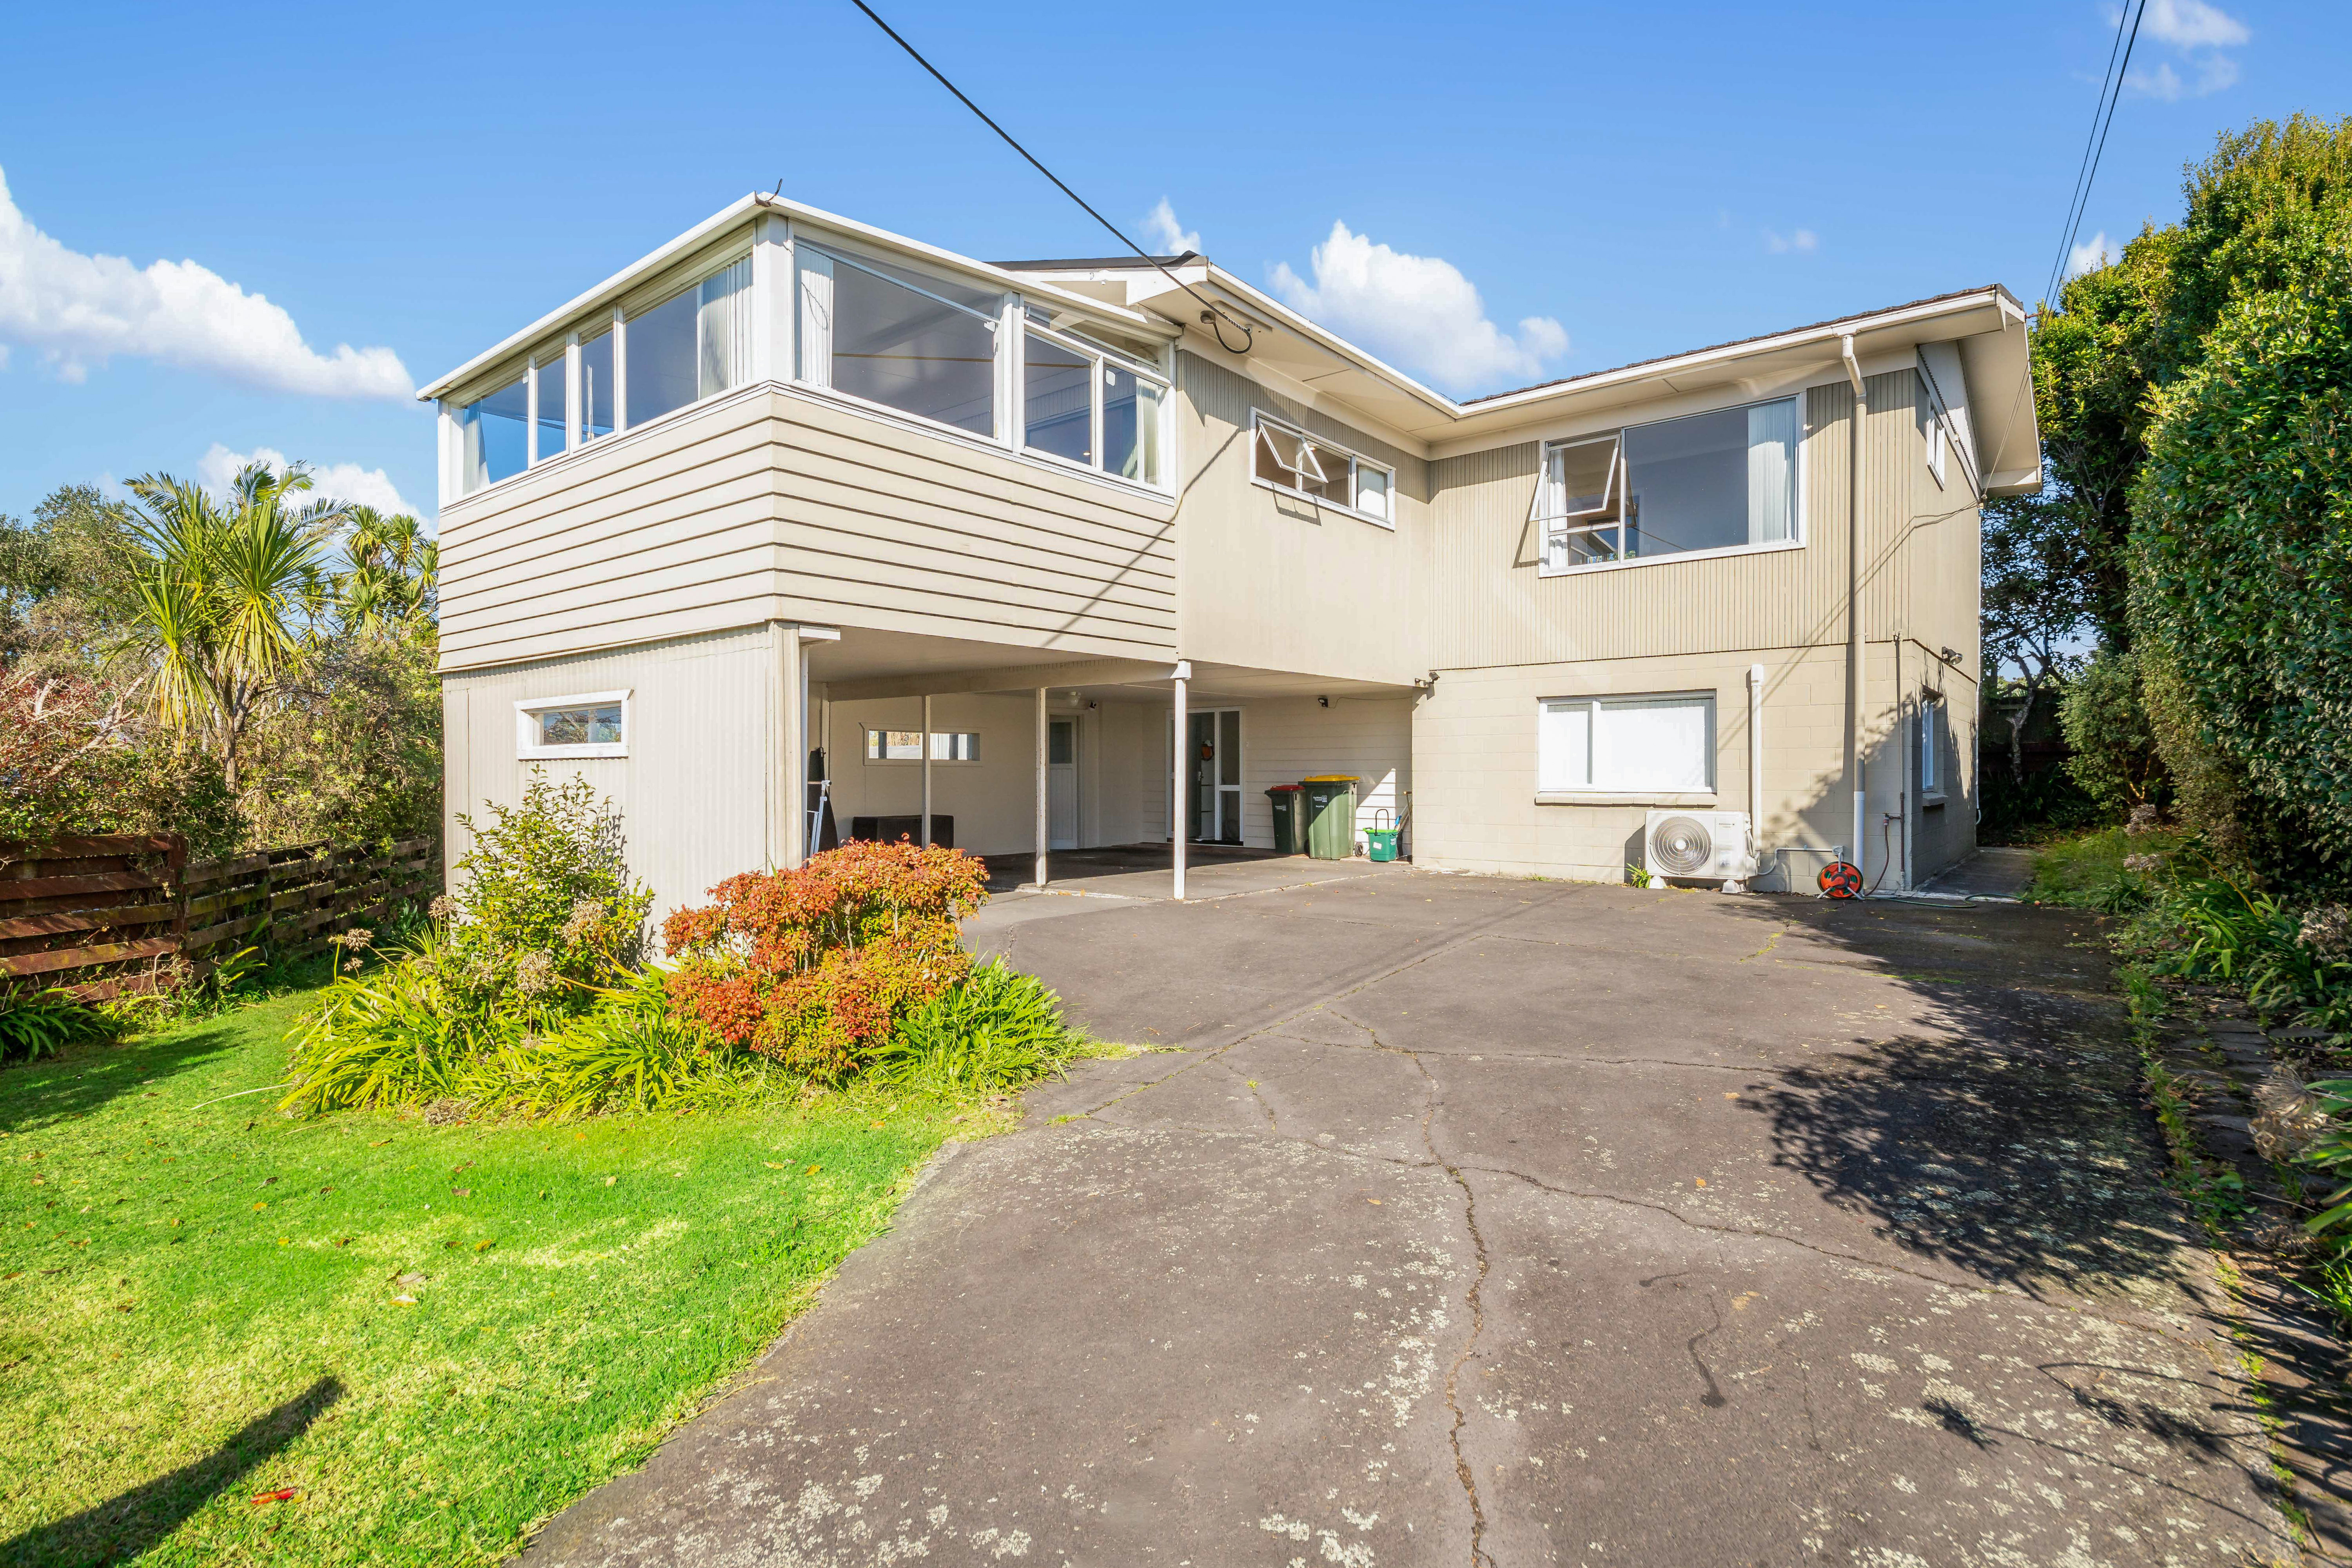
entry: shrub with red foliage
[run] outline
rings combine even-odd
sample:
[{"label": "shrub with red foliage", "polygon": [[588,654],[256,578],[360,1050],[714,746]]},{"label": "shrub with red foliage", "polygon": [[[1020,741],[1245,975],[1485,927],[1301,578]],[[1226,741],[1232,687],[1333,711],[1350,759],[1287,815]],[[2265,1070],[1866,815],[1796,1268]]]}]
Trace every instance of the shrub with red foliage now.
[{"label": "shrub with red foliage", "polygon": [[801,870],[740,874],[709,889],[718,904],[677,910],[662,922],[664,947],[678,965],[666,982],[672,1006],[724,1039],[825,1079],[846,1078],[887,1037],[902,1014],[946,990],[970,968],[956,922],[985,900],[983,863],[955,849],[854,842],[812,857]]}]

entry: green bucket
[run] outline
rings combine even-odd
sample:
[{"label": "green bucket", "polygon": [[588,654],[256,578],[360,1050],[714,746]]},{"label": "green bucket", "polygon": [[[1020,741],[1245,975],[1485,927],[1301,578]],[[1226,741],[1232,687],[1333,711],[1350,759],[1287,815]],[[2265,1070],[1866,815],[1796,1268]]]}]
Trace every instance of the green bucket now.
[{"label": "green bucket", "polygon": [[1402,828],[1368,828],[1366,832],[1369,847],[1369,859],[1377,862],[1389,862],[1396,860],[1398,854],[1398,841]]}]

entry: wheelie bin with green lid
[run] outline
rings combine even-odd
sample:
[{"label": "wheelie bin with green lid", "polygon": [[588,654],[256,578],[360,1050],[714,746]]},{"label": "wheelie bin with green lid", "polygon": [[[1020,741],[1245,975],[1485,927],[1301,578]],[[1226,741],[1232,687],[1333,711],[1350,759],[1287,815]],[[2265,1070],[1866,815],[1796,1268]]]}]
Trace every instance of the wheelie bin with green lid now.
[{"label": "wheelie bin with green lid", "polygon": [[1273,785],[1265,791],[1272,808],[1276,854],[1283,856],[1296,856],[1303,849],[1300,819],[1304,786],[1295,783]]},{"label": "wheelie bin with green lid", "polygon": [[1313,858],[1345,859],[1353,857],[1355,834],[1356,779],[1353,775],[1314,775],[1302,780],[1307,829],[1307,851]]}]

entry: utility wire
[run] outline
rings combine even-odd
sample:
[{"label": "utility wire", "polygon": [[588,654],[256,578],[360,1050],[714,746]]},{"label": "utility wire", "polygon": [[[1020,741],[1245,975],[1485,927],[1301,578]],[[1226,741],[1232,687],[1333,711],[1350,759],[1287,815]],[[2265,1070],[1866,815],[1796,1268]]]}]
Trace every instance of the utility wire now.
[{"label": "utility wire", "polygon": [[2103,82],[2100,104],[2094,112],[2095,135],[2086,144],[2085,163],[2078,173],[2078,183],[2043,299],[2053,300],[2063,279],[2063,273],[2087,206],[2109,130],[2116,111],[2147,1],[2142,0],[2130,13],[2129,35],[2124,35],[2124,16],[2119,14],[2117,26],[2122,44],[2119,67],[2115,50],[2111,46],[2110,74]]},{"label": "utility wire", "polygon": [[[1229,315],[1223,309],[1179,279],[1170,269],[1127,236],[1036,158],[862,0],[851,0],[881,30],[1015,152],[1124,245],[1204,307],[1201,320],[1213,327],[1221,347],[1234,354],[1245,353],[1254,344],[1254,327],[1249,321]],[[1228,321],[1242,331],[1244,342],[1238,350],[1224,341],[1223,326]]]}]

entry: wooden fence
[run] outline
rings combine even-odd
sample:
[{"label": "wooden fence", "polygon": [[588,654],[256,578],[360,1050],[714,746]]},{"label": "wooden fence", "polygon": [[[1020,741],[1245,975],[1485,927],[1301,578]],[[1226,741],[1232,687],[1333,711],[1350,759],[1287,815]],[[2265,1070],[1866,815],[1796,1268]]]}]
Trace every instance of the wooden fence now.
[{"label": "wooden fence", "polygon": [[181,837],[88,836],[35,845],[0,844],[0,989],[63,985],[87,1000],[198,981],[227,955],[250,946],[275,959],[300,958],[324,950],[331,937],[353,926],[383,921],[402,901],[424,901],[440,891],[438,842],[433,838],[411,839],[381,852],[314,843],[191,864]]}]

